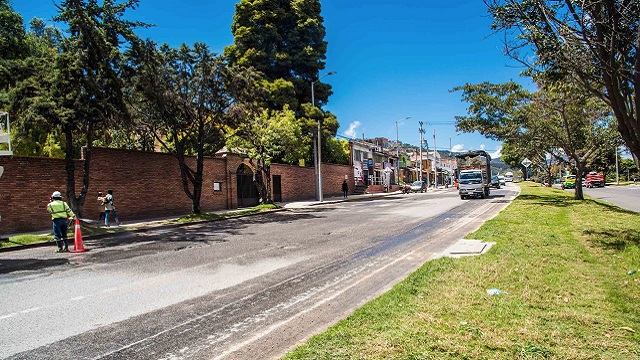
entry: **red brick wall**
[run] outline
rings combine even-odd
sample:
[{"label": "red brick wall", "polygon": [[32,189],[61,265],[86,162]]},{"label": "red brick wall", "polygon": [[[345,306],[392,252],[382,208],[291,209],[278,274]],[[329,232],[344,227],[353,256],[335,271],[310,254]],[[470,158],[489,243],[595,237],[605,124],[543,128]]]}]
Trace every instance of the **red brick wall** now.
[{"label": "red brick wall", "polygon": [[[94,148],[92,152],[89,187],[83,211],[83,218],[98,219],[97,192],[112,189],[119,218],[125,221],[188,214],[192,209],[192,202],[184,192],[177,160],[169,154],[113,149]],[[46,158],[16,157],[0,157],[0,165],[4,166],[4,174],[0,179],[0,235],[49,229],[51,220],[45,208],[52,191],[59,190],[66,201],[66,176],[64,160]],[[239,165],[246,161],[236,156],[230,155],[222,158],[205,158],[203,190],[201,200],[201,210],[206,211],[237,208],[236,172]],[[272,175],[280,175],[282,182],[282,201],[286,202],[313,199],[315,190],[314,169],[288,165],[276,164],[272,166]],[[324,196],[340,195],[342,182],[346,174],[349,179],[349,184],[353,184],[353,169],[349,166],[322,164]],[[76,195],[81,191],[82,161],[78,160],[76,164]],[[221,182],[221,191],[214,191],[214,182]],[[195,158],[190,158],[191,163],[195,163]]]},{"label": "red brick wall", "polygon": [[[282,180],[282,201],[287,202],[313,199],[315,195],[315,181],[314,168],[305,168],[293,165],[273,164],[271,171],[272,175],[280,175]],[[322,176],[323,180],[322,187],[323,196],[327,197],[332,196],[342,196],[342,183],[346,174],[348,177],[348,183],[350,186],[350,191],[354,189],[352,185],[354,182],[352,166],[330,164],[322,164]]]}]

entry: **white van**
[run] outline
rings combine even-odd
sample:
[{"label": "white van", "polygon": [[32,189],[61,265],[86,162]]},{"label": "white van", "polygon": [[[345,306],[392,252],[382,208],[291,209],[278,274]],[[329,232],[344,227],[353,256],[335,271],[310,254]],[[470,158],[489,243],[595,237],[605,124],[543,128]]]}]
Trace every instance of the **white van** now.
[{"label": "white van", "polygon": [[512,182],[513,180],[513,173],[511,172],[506,172],[504,176],[505,180],[505,182]]}]

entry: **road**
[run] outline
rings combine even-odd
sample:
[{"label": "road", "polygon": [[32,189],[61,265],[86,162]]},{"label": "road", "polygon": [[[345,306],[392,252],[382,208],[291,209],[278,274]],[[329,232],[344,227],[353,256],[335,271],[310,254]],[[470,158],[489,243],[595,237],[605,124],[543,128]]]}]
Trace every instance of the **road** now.
[{"label": "road", "polygon": [[503,209],[515,195],[517,188],[511,185],[495,191],[490,199],[460,200],[455,190],[390,196],[374,200],[328,204],[203,224],[119,235],[112,238],[84,242],[91,251],[77,254],[54,254],[51,248],[37,248],[0,254],[0,357],[18,359],[234,359],[277,358],[305,340],[343,318],[368,301],[378,296],[427,261],[441,255],[447,248]]},{"label": "road", "polygon": [[584,187],[583,190],[585,194],[593,198],[606,201],[625,209],[637,212],[640,212],[640,185],[629,185],[627,186],[608,186],[601,188],[588,188]]}]

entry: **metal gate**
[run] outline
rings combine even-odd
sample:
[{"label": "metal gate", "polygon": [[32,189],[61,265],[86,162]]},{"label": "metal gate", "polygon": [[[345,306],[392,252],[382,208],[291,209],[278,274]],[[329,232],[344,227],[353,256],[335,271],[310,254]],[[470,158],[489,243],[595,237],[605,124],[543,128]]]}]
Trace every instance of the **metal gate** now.
[{"label": "metal gate", "polygon": [[253,172],[250,167],[242,163],[237,170],[237,195],[238,207],[250,207],[255,206],[259,204],[259,196],[257,188],[253,185]]}]

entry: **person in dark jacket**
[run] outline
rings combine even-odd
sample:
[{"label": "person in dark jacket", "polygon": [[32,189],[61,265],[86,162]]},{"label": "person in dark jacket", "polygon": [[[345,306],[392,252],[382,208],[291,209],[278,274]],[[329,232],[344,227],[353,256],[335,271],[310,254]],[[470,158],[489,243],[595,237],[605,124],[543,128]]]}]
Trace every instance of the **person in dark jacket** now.
[{"label": "person in dark jacket", "polygon": [[343,198],[346,199],[347,199],[349,189],[348,184],[346,179],[345,179],[342,184]]}]

